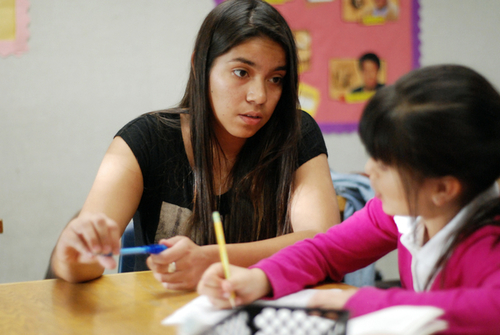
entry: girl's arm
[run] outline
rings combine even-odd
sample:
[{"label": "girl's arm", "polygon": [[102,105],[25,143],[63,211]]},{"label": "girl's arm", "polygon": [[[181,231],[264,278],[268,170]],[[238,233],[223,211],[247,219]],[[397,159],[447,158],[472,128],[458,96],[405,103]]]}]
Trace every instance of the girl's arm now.
[{"label": "girl's arm", "polygon": [[398,235],[397,228],[392,218],[383,212],[380,200],[372,199],[360,210],[340,224],[329,229],[326,233],[316,235],[313,239],[309,239],[299,242],[294,245],[279,252],[272,257],[261,261],[254,266],[264,271],[272,286],[272,295],[276,298],[298,291],[307,286],[315,285],[328,277],[339,282],[345,274],[367,266],[397,247]]},{"label": "girl's arm", "polygon": [[104,157],[91,190],[79,215],[68,224],[62,232],[52,255],[51,262],[52,269],[55,275],[70,282],[78,282],[90,280],[101,276],[105,268],[113,268],[117,265],[112,257],[96,256],[96,254],[119,253],[119,241],[122,234],[137,208],[143,191],[143,184],[142,173],[138,163],[130,148],[121,137],[115,137],[107,151]]},{"label": "girl's arm", "polygon": [[[294,232],[278,237],[255,242],[232,244],[227,245],[228,256],[231,264],[247,267],[300,240],[313,237],[318,233],[324,232],[330,227],[340,222],[340,216],[326,155],[322,154],[301,165],[295,173],[294,186],[291,203],[291,221]],[[211,245],[199,247],[187,238],[178,236],[161,242],[172,248],[159,255],[152,255],[148,259],[147,264],[154,272],[157,279],[170,289],[190,289],[195,288],[203,273],[212,264],[220,261],[218,245]],[[167,272],[169,263],[176,261],[177,272],[172,274]]]},{"label": "girl's arm", "polygon": [[[317,234],[313,239],[309,239],[299,242],[280,251],[271,257],[261,261],[249,269],[233,267],[230,280],[224,280],[221,264],[212,265],[204,274],[198,286],[198,292],[208,296],[217,307],[228,307],[229,303],[227,299],[228,292],[235,291],[237,303],[245,304],[266,295],[276,298],[298,291],[307,286],[312,286],[324,280],[327,276],[335,280],[341,280],[345,274],[366,266],[395,248],[397,244],[398,234],[394,221],[382,211],[381,203],[377,198],[368,202],[365,207],[357,212],[344,222],[331,228],[325,233]],[[319,306],[327,302],[329,308],[341,308],[347,299],[357,291],[349,290],[335,293],[342,294],[326,299],[318,299],[314,302]],[[326,291],[320,295],[332,293]]]}]

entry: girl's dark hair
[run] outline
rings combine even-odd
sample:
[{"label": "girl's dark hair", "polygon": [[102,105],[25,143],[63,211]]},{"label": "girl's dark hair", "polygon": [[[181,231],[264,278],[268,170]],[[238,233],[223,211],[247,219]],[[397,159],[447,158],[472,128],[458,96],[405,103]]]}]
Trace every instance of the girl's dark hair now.
[{"label": "girl's dark hair", "polygon": [[[359,127],[360,137],[370,156],[389,165],[397,167],[402,179],[411,214],[417,216],[416,199],[419,185],[427,178],[453,176],[461,182],[463,190],[459,199],[462,207],[490,187],[500,176],[500,95],[486,79],[471,69],[456,65],[437,65],[416,70],[400,78],[394,85],[381,88],[367,105],[363,113]],[[459,229],[449,247],[440,259],[428,281],[427,286],[440,267],[445,265],[457,245],[483,226],[490,225],[500,225],[500,198],[496,198],[482,206],[469,217]]]},{"label": "girl's dark hair", "polygon": [[297,149],[300,132],[301,115],[298,106],[298,92],[297,54],[293,35],[287,23],[277,10],[267,3],[259,0],[230,0],[222,3],[213,9],[205,19],[199,31],[195,44],[190,74],[184,96],[179,107],[190,114],[190,123],[191,141],[194,154],[194,187],[193,214],[190,219],[187,235],[192,236],[197,244],[208,244],[216,242],[211,216],[212,211],[218,208],[218,198],[215,194],[213,170],[214,160],[219,159],[214,148],[220,148],[214,130],[214,119],[209,97],[209,77],[212,66],[216,58],[226,53],[231,49],[255,37],[265,37],[277,42],[283,49],[286,56],[286,74],[283,80],[281,97],[270,120],[252,137],[248,139],[240,152],[231,172],[231,189],[229,193],[230,212],[224,216],[224,226],[227,242],[248,242],[278,236],[292,231],[288,209],[294,172],[297,167]]}]

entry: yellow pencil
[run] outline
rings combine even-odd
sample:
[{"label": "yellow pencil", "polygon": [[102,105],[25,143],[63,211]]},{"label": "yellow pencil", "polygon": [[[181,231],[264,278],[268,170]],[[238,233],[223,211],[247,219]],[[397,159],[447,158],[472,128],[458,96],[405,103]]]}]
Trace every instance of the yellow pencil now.
[{"label": "yellow pencil", "polygon": [[[216,237],[219,248],[220,256],[225,275],[226,279],[229,279],[230,277],[229,263],[225,244],[225,240],[223,228],[220,216],[218,212],[214,210],[213,214],[213,218]],[[233,309],[235,306],[235,295],[232,291],[229,299],[230,303]]]}]

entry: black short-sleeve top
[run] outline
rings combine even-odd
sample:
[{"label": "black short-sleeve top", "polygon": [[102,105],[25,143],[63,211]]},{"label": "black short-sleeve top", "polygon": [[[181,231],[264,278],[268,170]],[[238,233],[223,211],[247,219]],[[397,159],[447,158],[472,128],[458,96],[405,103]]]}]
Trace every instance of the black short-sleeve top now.
[{"label": "black short-sleeve top", "polygon": [[[183,234],[183,224],[192,213],[193,187],[193,179],[192,170],[187,157],[180,128],[180,114],[160,113],[160,117],[179,125],[177,127],[167,126],[155,114],[144,114],[125,125],[116,135],[121,137],[130,147],[138,162],[143,175],[144,189],[134,222],[140,222],[140,227],[135,227],[136,239],[136,243],[141,240],[143,244],[157,243],[161,239]],[[326,146],[321,132],[317,124],[309,114],[302,112],[301,136],[298,159],[299,166],[311,159],[321,154],[327,154]],[[220,205],[223,211],[224,205]],[[224,197],[220,200],[224,202]]]}]

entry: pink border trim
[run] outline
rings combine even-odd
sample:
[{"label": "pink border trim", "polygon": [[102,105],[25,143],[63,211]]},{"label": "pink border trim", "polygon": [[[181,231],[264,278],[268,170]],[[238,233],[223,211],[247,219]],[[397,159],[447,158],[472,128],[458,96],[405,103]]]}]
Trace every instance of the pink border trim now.
[{"label": "pink border trim", "polygon": [[28,26],[30,22],[30,19],[28,15],[29,6],[30,6],[29,0],[16,0],[15,6],[16,14],[16,38],[10,41],[0,40],[0,55],[4,57],[8,56],[10,54],[14,54],[19,56],[23,53],[28,51],[28,45],[29,33]]}]

